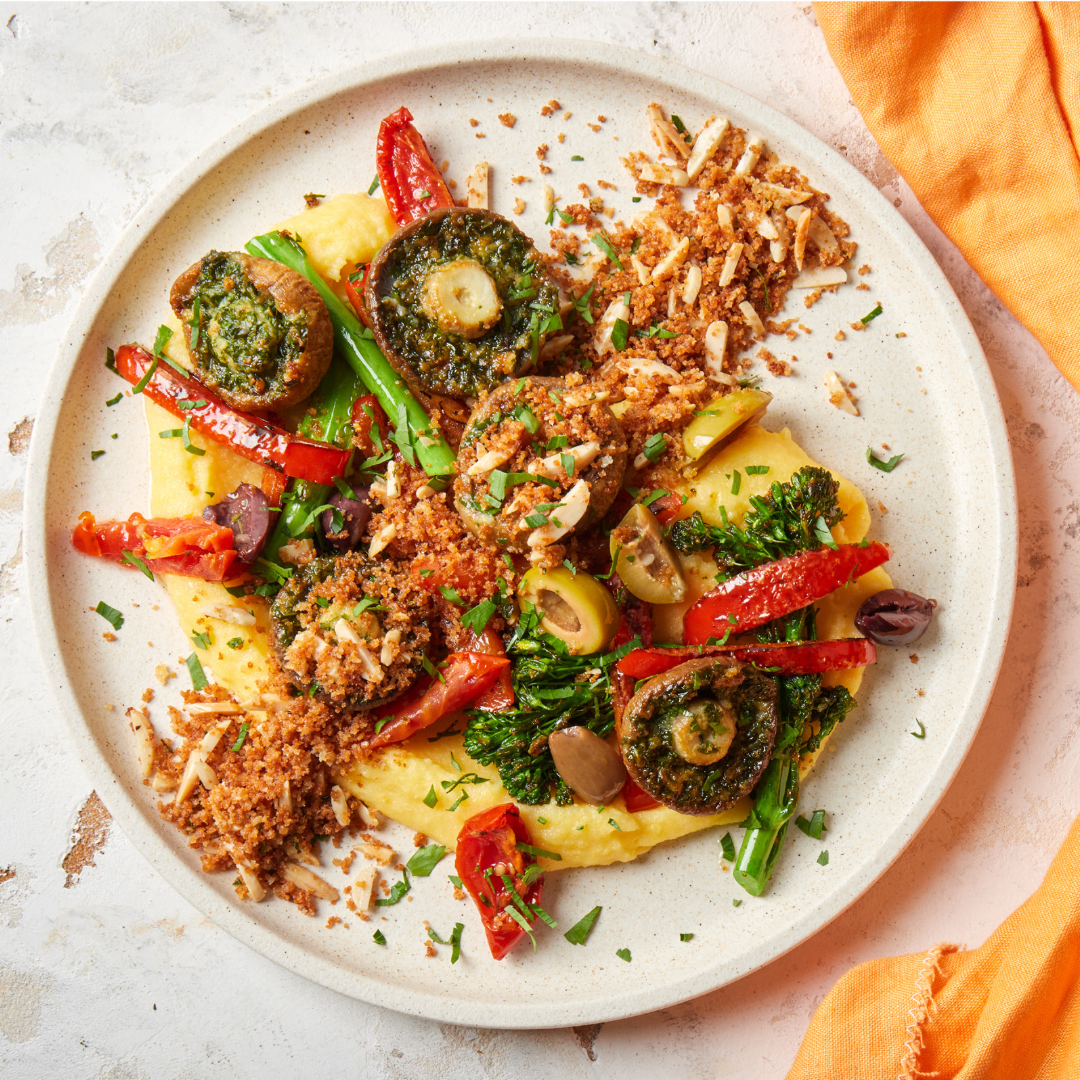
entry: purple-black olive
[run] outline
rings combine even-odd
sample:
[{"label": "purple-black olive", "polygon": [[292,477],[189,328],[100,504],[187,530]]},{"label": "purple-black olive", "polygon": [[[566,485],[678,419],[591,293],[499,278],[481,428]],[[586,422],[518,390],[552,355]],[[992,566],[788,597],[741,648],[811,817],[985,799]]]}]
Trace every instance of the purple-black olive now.
[{"label": "purple-black olive", "polygon": [[321,525],[328,544],[335,550],[342,553],[356,549],[360,545],[362,536],[372,516],[372,510],[368,501],[368,488],[357,488],[355,500],[336,492],[329,500],[329,504],[339,512],[342,518],[342,528],[338,531],[334,531],[333,510],[325,510],[321,517]]},{"label": "purple-black olive", "polygon": [[271,532],[274,522],[272,515],[278,513],[277,508],[270,507],[263,491],[252,485],[243,483],[221,501],[207,506],[203,511],[202,518],[232,529],[238,562],[252,564],[259,556]]},{"label": "purple-black olive", "polygon": [[875,594],[862,603],[856,615],[855,626],[866,637],[879,644],[890,645],[905,645],[913,643],[921,637],[929,625],[937,602],[926,599],[912,592],[898,589],[888,589]]}]

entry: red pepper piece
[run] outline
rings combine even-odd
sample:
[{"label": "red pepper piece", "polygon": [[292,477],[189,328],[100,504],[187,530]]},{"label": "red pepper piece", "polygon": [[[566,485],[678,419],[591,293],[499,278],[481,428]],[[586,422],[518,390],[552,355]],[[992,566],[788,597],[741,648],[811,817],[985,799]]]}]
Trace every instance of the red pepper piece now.
[{"label": "red pepper piece", "polygon": [[403,225],[441,207],[452,207],[454,201],[421,136],[412,123],[412,114],[403,106],[383,120],[377,137],[376,163],[379,180],[386,203],[397,224]]},{"label": "red pepper piece", "polygon": [[[182,375],[160,360],[142,392],[157,404],[179,418],[190,421],[190,426],[200,433],[225,445],[248,459],[298,478],[329,486],[344,471],[350,452],[324,443],[302,439],[256,416],[233,409],[194,378]],[[154,363],[154,357],[138,345],[123,345],[116,350],[115,357],[118,372],[132,384],[137,384]],[[180,409],[179,402],[201,401],[206,404],[195,408]]]},{"label": "red pepper piece", "polygon": [[[502,670],[496,683],[473,702],[473,707],[492,712],[506,711],[513,707],[515,700],[512,678],[512,669],[510,663]],[[472,640],[468,647],[468,651],[487,653],[491,655],[505,657],[505,645],[500,635],[490,628],[486,628],[480,635],[471,634]]]},{"label": "red pepper piece", "polygon": [[835,549],[826,547],[793,555],[742,573],[730,579],[692,605],[684,618],[684,639],[688,645],[703,645],[711,637],[724,638],[727,633],[742,633],[810,604],[887,561],[892,553],[884,543],[874,542],[863,547],[858,545],[842,545]]},{"label": "red pepper piece", "polygon": [[450,655],[444,667],[440,668],[441,679],[429,679],[380,709],[376,715],[387,720],[370,742],[372,748],[400,742],[472,702],[496,683],[501,672],[509,666],[510,660],[504,655],[500,657],[478,652],[458,652]]},{"label": "red pepper piece", "polygon": [[477,905],[493,959],[500,960],[525,936],[525,930],[506,912],[514,903],[500,873],[507,873],[526,907],[541,903],[543,876],[531,882],[527,889],[522,887],[522,878],[528,866],[536,860],[519,849],[520,844],[531,844],[531,837],[515,805],[511,803],[493,807],[469,818],[459,832],[455,856],[457,874]]},{"label": "red pepper piece", "polygon": [[147,519],[135,512],[125,521],[110,521],[98,525],[90,512],[82,512],[72,535],[73,546],[81,552],[139,569],[124,560],[125,551],[142,560],[152,573],[170,573],[212,581],[221,581],[230,577],[230,569],[236,557],[231,530],[200,518],[174,519]]},{"label": "red pepper piece", "polygon": [[365,285],[370,263],[357,268],[354,263],[352,268],[346,270],[342,279],[345,291],[358,317],[367,328],[371,329],[368,312],[363,299]]},{"label": "red pepper piece", "polygon": [[661,805],[658,801],[642,789],[631,779],[627,779],[622,792],[627,812],[634,813],[655,808]]},{"label": "red pepper piece", "polygon": [[379,438],[385,449],[390,428],[388,420],[385,412],[374,395],[368,394],[357,398],[353,403],[351,414],[354,436],[354,443],[358,453],[364,457],[370,457],[375,455],[377,447],[371,433],[373,427],[377,426]]},{"label": "red pepper piece", "polygon": [[876,661],[876,645],[864,637],[797,643],[732,645],[666,649],[637,649],[617,661],[618,672],[634,679],[643,679],[665,672],[689,660],[704,656],[726,655],[745,663],[752,663],[761,668],[777,669],[781,675],[814,674],[866,666]]},{"label": "red pepper piece", "polygon": [[683,504],[681,497],[675,493],[669,493],[655,500],[649,507],[660,524],[665,527],[675,520],[682,508]]}]

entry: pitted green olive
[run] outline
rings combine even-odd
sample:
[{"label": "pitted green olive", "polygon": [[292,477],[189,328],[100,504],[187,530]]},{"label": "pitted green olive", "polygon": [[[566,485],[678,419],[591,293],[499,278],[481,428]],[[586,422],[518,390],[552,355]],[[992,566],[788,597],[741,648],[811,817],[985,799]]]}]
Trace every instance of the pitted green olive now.
[{"label": "pitted green olive", "polygon": [[736,727],[736,719],[730,702],[721,702],[712,698],[702,697],[691,702],[681,711],[670,717],[670,726],[672,747],[678,756],[691,765],[711,765],[722,759],[727,753],[734,738]]},{"label": "pitted green olive", "polygon": [[636,502],[610,535],[610,549],[619,577],[634,596],[648,603],[659,604],[678,603],[686,598],[687,588],[675,551],[665,539],[659,522],[647,507]]},{"label": "pitted green olive", "polygon": [[618,629],[618,612],[610,593],[592,576],[582,571],[575,573],[564,567],[548,569],[533,567],[523,577],[517,591],[518,601],[533,604],[540,616],[540,629],[564,641],[575,656],[605,651]]},{"label": "pitted green olive", "polygon": [[738,388],[727,395],[716,398],[697,414],[683,432],[683,445],[685,453],[691,464],[684,471],[691,475],[700,468],[705,458],[739,428],[763,415],[772,399],[771,393],[752,387]]}]

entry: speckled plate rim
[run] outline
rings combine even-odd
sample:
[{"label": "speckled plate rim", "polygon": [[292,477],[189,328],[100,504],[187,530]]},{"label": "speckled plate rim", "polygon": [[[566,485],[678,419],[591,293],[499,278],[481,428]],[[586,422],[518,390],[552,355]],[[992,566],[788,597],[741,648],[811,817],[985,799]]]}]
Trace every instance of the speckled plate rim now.
[{"label": "speckled plate rim", "polygon": [[415,50],[356,66],[309,84],[243,121],[187,163],[137,215],[94,275],[59,346],[37,414],[30,450],[24,510],[26,565],[33,625],[47,681],[84,768],[109,811],[139,851],[176,890],[217,925],[273,961],[324,986],[375,1004],[435,1020],[474,1025],[478,1018],[471,1003],[343,973],[332,961],[294,948],[226,902],[164,844],[111,769],[93,737],[65,674],[60,636],[52,618],[44,500],[34,496],[45,489],[61,401],[72,376],[82,343],[107,293],[147,235],[181,197],[244,143],[298,111],[358,86],[413,72],[495,61],[567,61],[665,83],[673,89],[700,94],[713,88],[731,108],[756,116],[793,143],[812,139],[849,194],[879,207],[910,263],[949,302],[944,305],[977,391],[990,457],[984,464],[996,479],[996,501],[987,519],[997,535],[997,557],[989,583],[993,598],[985,643],[972,676],[974,689],[937,763],[861,872],[831,897],[828,911],[816,905],[734,964],[712,963],[690,976],[662,985],[630,985],[599,993],[586,1012],[580,1004],[510,1000],[484,1007],[484,1027],[539,1028],[614,1020],[669,1006],[721,987],[776,959],[824,927],[864,892],[892,864],[934,810],[966,756],[988,704],[1004,652],[1013,605],[1017,554],[1016,498],[1012,462],[1000,402],[977,337],[941,269],[909,225],[866,178],[843,158],[783,114],[730,86],[668,60],[593,41],[555,40],[544,42],[494,39]]}]

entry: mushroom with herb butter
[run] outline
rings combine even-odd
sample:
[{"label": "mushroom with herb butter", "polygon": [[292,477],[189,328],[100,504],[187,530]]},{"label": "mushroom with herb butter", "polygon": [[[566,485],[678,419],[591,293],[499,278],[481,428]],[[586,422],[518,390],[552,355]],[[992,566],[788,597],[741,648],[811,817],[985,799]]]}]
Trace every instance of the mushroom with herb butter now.
[{"label": "mushroom with herb butter", "polygon": [[365,284],[365,301],[377,343],[393,366],[418,395],[442,395],[456,399],[473,398],[535,367],[550,328],[561,328],[558,289],[544,271],[542,258],[530,239],[505,218],[489,210],[453,207],[440,209],[406,225],[393,236],[372,263]]}]

